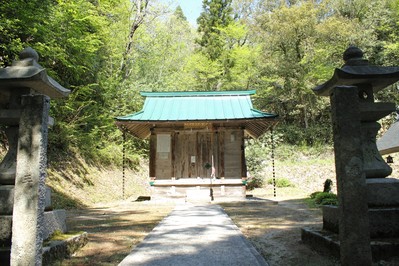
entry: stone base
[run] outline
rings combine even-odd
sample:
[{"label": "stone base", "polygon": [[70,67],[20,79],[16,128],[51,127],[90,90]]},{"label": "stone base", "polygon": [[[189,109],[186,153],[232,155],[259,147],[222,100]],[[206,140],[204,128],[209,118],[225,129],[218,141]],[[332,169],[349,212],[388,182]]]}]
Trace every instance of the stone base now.
[{"label": "stone base", "polygon": [[8,247],[0,247],[0,261],[2,266],[9,266],[10,264],[10,259],[11,249]]},{"label": "stone base", "polygon": [[63,233],[67,232],[66,219],[66,210],[62,209],[58,209],[58,210],[49,211],[44,213],[44,219],[45,221],[44,226],[43,239],[46,239],[57,230]]},{"label": "stone base", "polygon": [[11,241],[12,221],[12,216],[10,215],[0,215],[0,247],[9,246],[7,247],[11,246]]},{"label": "stone base", "polygon": [[[321,253],[339,258],[340,254],[340,244],[338,235],[334,233],[324,230],[320,230],[308,228],[301,228],[301,238],[303,242],[308,245],[313,249]],[[388,238],[386,239],[373,239],[370,244],[371,248],[373,261],[387,260],[394,257],[399,257],[399,238]]]},{"label": "stone base", "polygon": [[13,209],[14,195],[14,186],[12,185],[1,185],[0,188],[0,215],[8,215],[12,214]]},{"label": "stone base", "polygon": [[15,183],[15,177],[16,175],[15,170],[15,166],[9,169],[5,170],[0,170],[0,184],[5,185],[14,185]]},{"label": "stone base", "polygon": [[[66,210],[53,210],[55,211],[44,212],[44,218],[45,222],[44,224],[43,239],[47,239],[51,234],[58,230],[64,233],[67,232],[66,221]],[[0,218],[0,246],[11,246],[12,219],[12,215],[2,215]]]},{"label": "stone base", "polygon": [[84,233],[74,236],[63,241],[53,241],[47,246],[43,247],[43,256],[42,261],[43,265],[50,265],[57,260],[70,257],[74,253],[79,249],[84,246],[88,243],[88,235],[85,231]]},{"label": "stone base", "polygon": [[212,201],[210,188],[194,188],[186,190],[186,201],[189,202],[210,202]]},{"label": "stone base", "polygon": [[380,206],[378,207],[385,206],[399,206],[399,180],[394,178],[373,178],[369,179],[366,179],[367,189],[367,195],[368,205],[371,207]]},{"label": "stone base", "polygon": [[[369,209],[370,235],[371,238],[384,238],[399,237],[399,208],[395,208],[371,208]],[[338,217],[339,219],[338,206],[323,206],[323,229],[333,232],[338,234],[339,222]]]},{"label": "stone base", "polygon": [[171,200],[204,201],[219,200],[217,201],[242,200],[246,198],[246,188],[241,179],[218,179],[200,178],[196,179],[190,178],[182,178],[175,180],[156,180],[152,183],[151,200]]},{"label": "stone base", "polygon": [[[367,187],[367,201],[369,208],[368,212],[369,218],[372,256],[374,261],[392,258],[399,255],[399,180],[392,178],[373,178],[366,179]],[[339,211],[337,206],[323,206],[323,230],[307,229],[302,229],[302,241],[310,246],[314,249],[320,252],[339,257],[340,252],[339,235]]]},{"label": "stone base", "polygon": [[[0,215],[11,215],[13,211],[14,195],[14,186],[12,185],[0,185]],[[45,201],[45,211],[50,210],[52,209],[51,204],[51,190],[50,188],[46,186]]]},{"label": "stone base", "polygon": [[153,186],[151,194],[151,200],[183,200],[192,202],[193,201],[204,201],[209,202],[215,200],[220,201],[241,200],[245,200],[245,187],[241,186],[212,186],[214,187],[204,186],[187,187],[171,186],[169,187],[165,186],[159,187]]},{"label": "stone base", "polygon": [[[70,257],[74,253],[79,249],[84,246],[88,243],[88,235],[85,231],[84,233],[71,237],[63,241],[53,241],[47,246],[43,246],[43,252],[42,265],[50,265],[57,260]],[[11,252],[10,248],[4,248],[0,247],[0,258],[1,266],[10,266],[10,256]]]}]

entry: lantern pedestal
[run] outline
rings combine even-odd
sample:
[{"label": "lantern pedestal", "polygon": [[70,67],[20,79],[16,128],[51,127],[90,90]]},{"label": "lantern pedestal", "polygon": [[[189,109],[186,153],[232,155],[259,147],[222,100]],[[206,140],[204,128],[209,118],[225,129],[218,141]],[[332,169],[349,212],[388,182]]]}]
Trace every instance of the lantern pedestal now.
[{"label": "lantern pedestal", "polygon": [[369,65],[367,61],[363,59],[363,52],[355,47],[349,47],[344,54],[345,65],[341,69],[336,69],[332,78],[314,89],[315,93],[321,96],[330,96],[331,103],[338,199],[338,206],[323,206],[323,229],[302,228],[302,241],[317,250],[327,252],[333,255],[339,256],[342,265],[372,265],[372,260],[388,259],[399,254],[399,181],[391,178],[385,178],[392,173],[391,167],[386,163],[377,149],[376,140],[376,135],[380,127],[377,121],[395,111],[395,103],[374,103],[374,94],[399,80],[399,67],[382,67]]},{"label": "lantern pedestal", "polygon": [[[371,178],[366,180],[367,188],[367,201],[369,208],[368,210],[370,243],[373,261],[387,260],[398,255],[399,247],[399,211],[399,180],[392,178]],[[339,225],[339,213],[338,206],[323,206],[323,225],[322,229],[308,228],[302,228],[301,233],[302,241],[310,246],[314,249],[320,252],[338,257],[340,256]]]}]

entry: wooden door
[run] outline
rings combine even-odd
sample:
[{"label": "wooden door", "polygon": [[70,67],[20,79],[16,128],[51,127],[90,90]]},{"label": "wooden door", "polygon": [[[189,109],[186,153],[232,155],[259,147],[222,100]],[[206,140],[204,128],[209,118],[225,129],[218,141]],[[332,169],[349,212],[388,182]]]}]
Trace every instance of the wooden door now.
[{"label": "wooden door", "polygon": [[[199,134],[198,132],[197,143],[197,155],[198,159],[197,168],[197,172],[199,173],[199,177],[204,178],[209,178],[211,174],[212,168],[211,170],[212,162],[212,156],[213,148],[214,148],[212,144],[211,133],[205,132],[207,133],[201,132]],[[205,166],[208,165],[208,168]]]},{"label": "wooden door", "polygon": [[175,134],[174,147],[174,157],[175,155],[174,164],[174,173],[176,178],[189,178],[198,176],[197,171],[197,160],[196,156],[197,152],[197,147],[196,142],[197,136],[196,132],[180,132]]},{"label": "wooden door", "polygon": [[175,135],[174,146],[174,173],[176,178],[195,178],[199,177],[204,178],[210,177],[212,169],[206,169],[205,165],[207,164],[212,165],[212,142],[211,133],[205,132],[180,132]]}]

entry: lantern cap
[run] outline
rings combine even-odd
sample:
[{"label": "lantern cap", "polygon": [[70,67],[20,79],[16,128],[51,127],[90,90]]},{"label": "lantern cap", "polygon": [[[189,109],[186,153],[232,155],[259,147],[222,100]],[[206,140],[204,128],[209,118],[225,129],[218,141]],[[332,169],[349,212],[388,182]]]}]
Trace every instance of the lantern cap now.
[{"label": "lantern cap", "polygon": [[26,89],[26,88],[31,89],[33,93],[35,93],[49,96],[51,98],[61,98],[69,95],[70,91],[62,86],[47,74],[47,70],[38,63],[39,57],[38,53],[30,47],[26,47],[19,55],[19,60],[14,61],[11,66],[1,69],[0,70],[0,92],[6,93],[11,90]]},{"label": "lantern cap", "polygon": [[370,65],[368,61],[363,58],[363,51],[357,47],[351,46],[343,53],[343,57],[345,64],[340,68],[336,68],[333,75],[329,80],[313,89],[314,93],[320,96],[330,96],[334,87],[339,86],[371,86],[373,93],[375,93],[396,82],[399,80],[399,67],[391,67]]}]

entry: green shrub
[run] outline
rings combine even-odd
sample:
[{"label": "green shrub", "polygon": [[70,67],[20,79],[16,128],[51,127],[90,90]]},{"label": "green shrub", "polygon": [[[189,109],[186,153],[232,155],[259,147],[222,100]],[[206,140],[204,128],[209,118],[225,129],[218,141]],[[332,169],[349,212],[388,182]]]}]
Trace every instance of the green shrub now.
[{"label": "green shrub", "polygon": [[[294,183],[293,185],[292,183],[289,179],[285,178],[277,178],[275,179],[276,185],[276,187],[282,188],[285,187],[294,187]],[[273,183],[273,179],[268,179],[267,184],[271,185],[275,185]]]},{"label": "green shrub", "polygon": [[316,191],[318,192],[314,192],[310,194],[310,198],[312,199],[316,199],[315,198],[319,193],[323,193],[320,191]]},{"label": "green shrub", "polygon": [[320,205],[337,205],[338,203],[337,195],[333,193],[325,192],[317,192],[314,196],[314,200],[315,204]]},{"label": "green shrub", "polygon": [[257,177],[259,176],[253,176],[255,177],[251,177],[248,181],[246,185],[247,190],[252,190],[256,188],[260,188],[263,187],[264,182],[263,178]]},{"label": "green shrub", "polygon": [[[332,197],[330,198],[325,198],[321,201],[320,205],[334,205],[334,206],[338,205],[338,199],[335,197],[336,198]],[[334,195],[336,194],[331,194]]]}]

